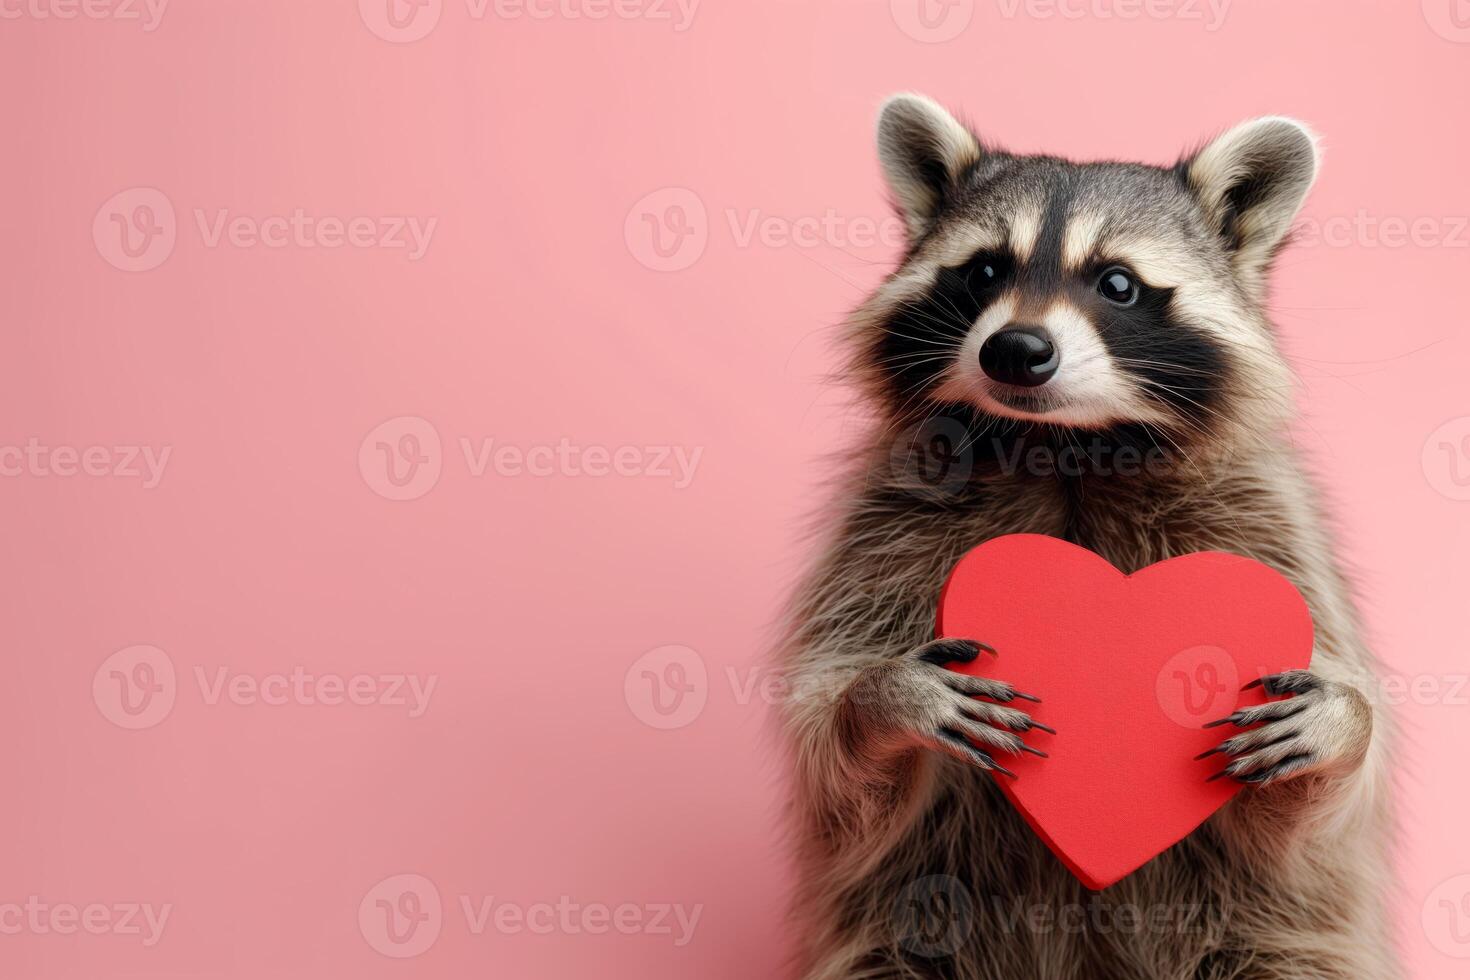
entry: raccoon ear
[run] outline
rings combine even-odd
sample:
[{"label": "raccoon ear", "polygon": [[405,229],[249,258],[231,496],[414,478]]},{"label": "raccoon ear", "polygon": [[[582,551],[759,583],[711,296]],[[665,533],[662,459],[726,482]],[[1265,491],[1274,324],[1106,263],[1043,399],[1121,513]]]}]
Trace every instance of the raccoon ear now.
[{"label": "raccoon ear", "polygon": [[906,226],[910,243],[916,241],[931,227],[944,203],[957,191],[962,173],[980,159],[981,147],[975,136],[938,103],[922,95],[902,93],[888,98],[880,109],[877,127],[878,153],[889,187]]},{"label": "raccoon ear", "polygon": [[1251,286],[1257,288],[1315,179],[1319,158],[1316,136],[1301,123],[1287,117],[1263,117],[1239,124],[1217,138],[1181,165],[1184,178],[1228,247],[1238,275]]}]

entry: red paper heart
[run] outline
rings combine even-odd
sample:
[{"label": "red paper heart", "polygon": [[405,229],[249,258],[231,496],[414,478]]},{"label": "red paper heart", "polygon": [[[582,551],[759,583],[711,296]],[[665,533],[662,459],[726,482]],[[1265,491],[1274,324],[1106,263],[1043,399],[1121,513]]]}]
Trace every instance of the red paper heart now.
[{"label": "red paper heart", "polygon": [[1202,729],[1203,724],[1267,699],[1259,687],[1241,692],[1242,685],[1264,675],[1309,666],[1314,628],[1303,598],[1283,576],[1259,562],[1229,553],[1203,552],[1176,557],[1126,576],[1093,551],[1044,535],[1018,534],[993,539],[968,552],[954,568],[941,596],[937,635],[983,641],[999,652],[954,669],[1004,680],[1043,701],[1026,707],[1034,718],[1058,730],[1055,736],[1034,729],[1024,737],[1051,757],[1006,756],[1003,762],[1018,778],[995,774],[1002,789],[1039,836],[1087,888],[1098,890],[1117,881],[1186,836],[1243,787],[1233,779],[1205,780],[1223,767],[1222,757],[1193,758],[1234,732],[1233,728]]}]

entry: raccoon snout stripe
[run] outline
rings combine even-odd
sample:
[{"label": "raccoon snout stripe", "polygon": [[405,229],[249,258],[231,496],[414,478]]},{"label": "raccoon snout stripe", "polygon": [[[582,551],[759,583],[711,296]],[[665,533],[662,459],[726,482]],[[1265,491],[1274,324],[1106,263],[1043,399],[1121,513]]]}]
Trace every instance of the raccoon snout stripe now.
[{"label": "raccoon snout stripe", "polygon": [[1044,328],[1037,326],[1007,326],[986,339],[979,352],[979,363],[988,376],[999,382],[1024,387],[1036,387],[1044,384],[1055,375],[1060,363],[1059,351]]}]

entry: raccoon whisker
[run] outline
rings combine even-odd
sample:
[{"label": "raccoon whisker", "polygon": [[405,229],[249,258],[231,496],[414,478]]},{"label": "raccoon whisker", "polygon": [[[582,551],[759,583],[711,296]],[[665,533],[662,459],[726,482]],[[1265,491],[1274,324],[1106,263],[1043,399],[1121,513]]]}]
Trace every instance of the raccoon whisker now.
[{"label": "raccoon whisker", "polygon": [[[1205,388],[1201,389],[1191,388],[1187,389],[1168,385],[1152,379],[1138,379],[1144,384],[1150,387],[1167,392],[1195,407],[1211,414],[1225,422],[1229,422],[1228,417],[1204,404],[1183,394],[1184,390],[1197,391],[1213,391],[1218,389],[1212,388]],[[1199,434],[1205,434],[1202,428]]]},{"label": "raccoon whisker", "polygon": [[951,359],[948,354],[914,359],[885,362],[885,366],[893,370],[901,372],[913,371],[928,364],[941,364],[948,363]]},{"label": "raccoon whisker", "polygon": [[875,359],[875,363],[884,364],[902,363],[905,361],[920,358],[951,358],[961,345],[953,344],[933,347],[924,350],[897,354]]},{"label": "raccoon whisker", "polygon": [[1345,366],[1357,366],[1364,365],[1385,364],[1415,355],[1440,344],[1443,340],[1435,340],[1415,349],[1385,358],[1377,359],[1353,360],[1345,361],[1318,359],[1296,356],[1294,360],[1315,364],[1325,364]]},{"label": "raccoon whisker", "polygon": [[[886,336],[895,337],[923,344],[934,344],[942,342],[950,338],[930,336],[926,337],[914,336],[900,332],[896,330],[890,330]],[[960,341],[954,341],[951,345],[951,349],[957,349],[959,345]]]},{"label": "raccoon whisker", "polygon": [[[964,324],[966,332],[973,322],[973,318],[966,318],[962,312],[951,299],[941,294],[935,297],[944,302],[954,313],[958,321]],[[967,279],[966,290],[973,300],[973,293],[970,292]]]},{"label": "raccoon whisker", "polygon": [[[948,316],[940,317],[912,301],[907,301],[898,308],[906,310],[907,314],[929,323],[946,331],[956,333],[962,336],[969,330],[970,323],[963,318],[959,311],[955,309],[955,318],[951,320]],[[890,332],[895,332],[890,327]]]},{"label": "raccoon whisker", "polygon": [[[1256,343],[1247,343],[1233,337],[1226,335],[1225,325],[1212,320],[1208,321],[1217,328],[1213,338],[1216,342],[1234,346],[1240,350],[1277,359],[1277,355]],[[1309,387],[1308,383],[1291,359],[1284,359],[1279,360],[1285,368],[1297,381],[1302,387]],[[1284,389],[1291,386],[1279,386]]]},{"label": "raccoon whisker", "polygon": [[[808,254],[806,249],[795,249],[797,253],[855,290],[860,293],[867,293],[871,287],[866,284],[855,282],[844,275],[836,269],[824,264],[813,256]],[[859,258],[846,252],[853,258]],[[877,264],[870,260],[868,264]]]},{"label": "raccoon whisker", "polygon": [[881,437],[885,442],[894,437],[904,428],[920,426],[939,413],[941,406],[933,406],[927,411],[921,411],[925,404],[923,400],[931,383],[926,379],[899,392],[900,397],[912,392],[902,403],[892,417],[892,421],[882,428]]},{"label": "raccoon whisker", "polygon": [[[1206,393],[1218,392],[1220,387],[1213,385],[1196,387],[1175,385],[1170,385],[1152,378],[1142,377],[1135,379],[1139,384],[1172,394],[1186,402],[1227,422],[1228,418],[1221,413],[1200,402],[1183,394],[1187,391]],[[1170,372],[1183,371],[1212,376],[1209,372],[1199,371],[1169,362],[1163,361],[1121,357],[1115,357],[1116,362],[1142,367],[1160,368]]]},{"label": "raccoon whisker", "polygon": [[1112,354],[1110,359],[1117,363],[1146,367],[1162,367],[1174,372],[1199,375],[1205,377],[1218,377],[1218,373],[1202,369],[1198,369],[1172,363],[1146,359],[1133,358]]}]

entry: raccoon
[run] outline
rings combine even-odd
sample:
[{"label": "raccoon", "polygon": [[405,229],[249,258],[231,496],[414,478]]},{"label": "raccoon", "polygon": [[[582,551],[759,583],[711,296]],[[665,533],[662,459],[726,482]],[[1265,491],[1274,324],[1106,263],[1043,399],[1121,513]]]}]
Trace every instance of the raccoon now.
[{"label": "raccoon", "polygon": [[[1276,116],[1242,122],[1169,167],[1012,154],[987,144],[933,100],[905,93],[884,103],[877,126],[879,159],[908,240],[900,265],[847,321],[852,383],[877,419],[842,476],[815,561],[792,600],[781,658],[793,695],[781,717],[794,768],[791,814],[798,880],[794,898],[802,976],[1199,980],[1234,978],[1383,978],[1399,976],[1391,935],[1389,722],[1371,695],[1375,666],[1289,433],[1292,376],[1263,310],[1269,270],[1318,171],[1318,141],[1302,123]],[[1316,624],[1312,668],[1258,679],[1275,699],[1221,721],[1218,769],[1246,787],[1191,835],[1107,890],[1089,893],[1024,823],[999,790],[1008,754],[1034,750],[1033,693],[944,666],[988,655],[983,638],[934,641],[937,596],[948,571],[965,552],[989,538],[1018,531],[1054,536],[1096,551],[1125,573],[1189,551],[1220,550],[1256,558],[1287,576],[1307,600]],[[1078,671],[1108,670],[1079,653]]]}]

